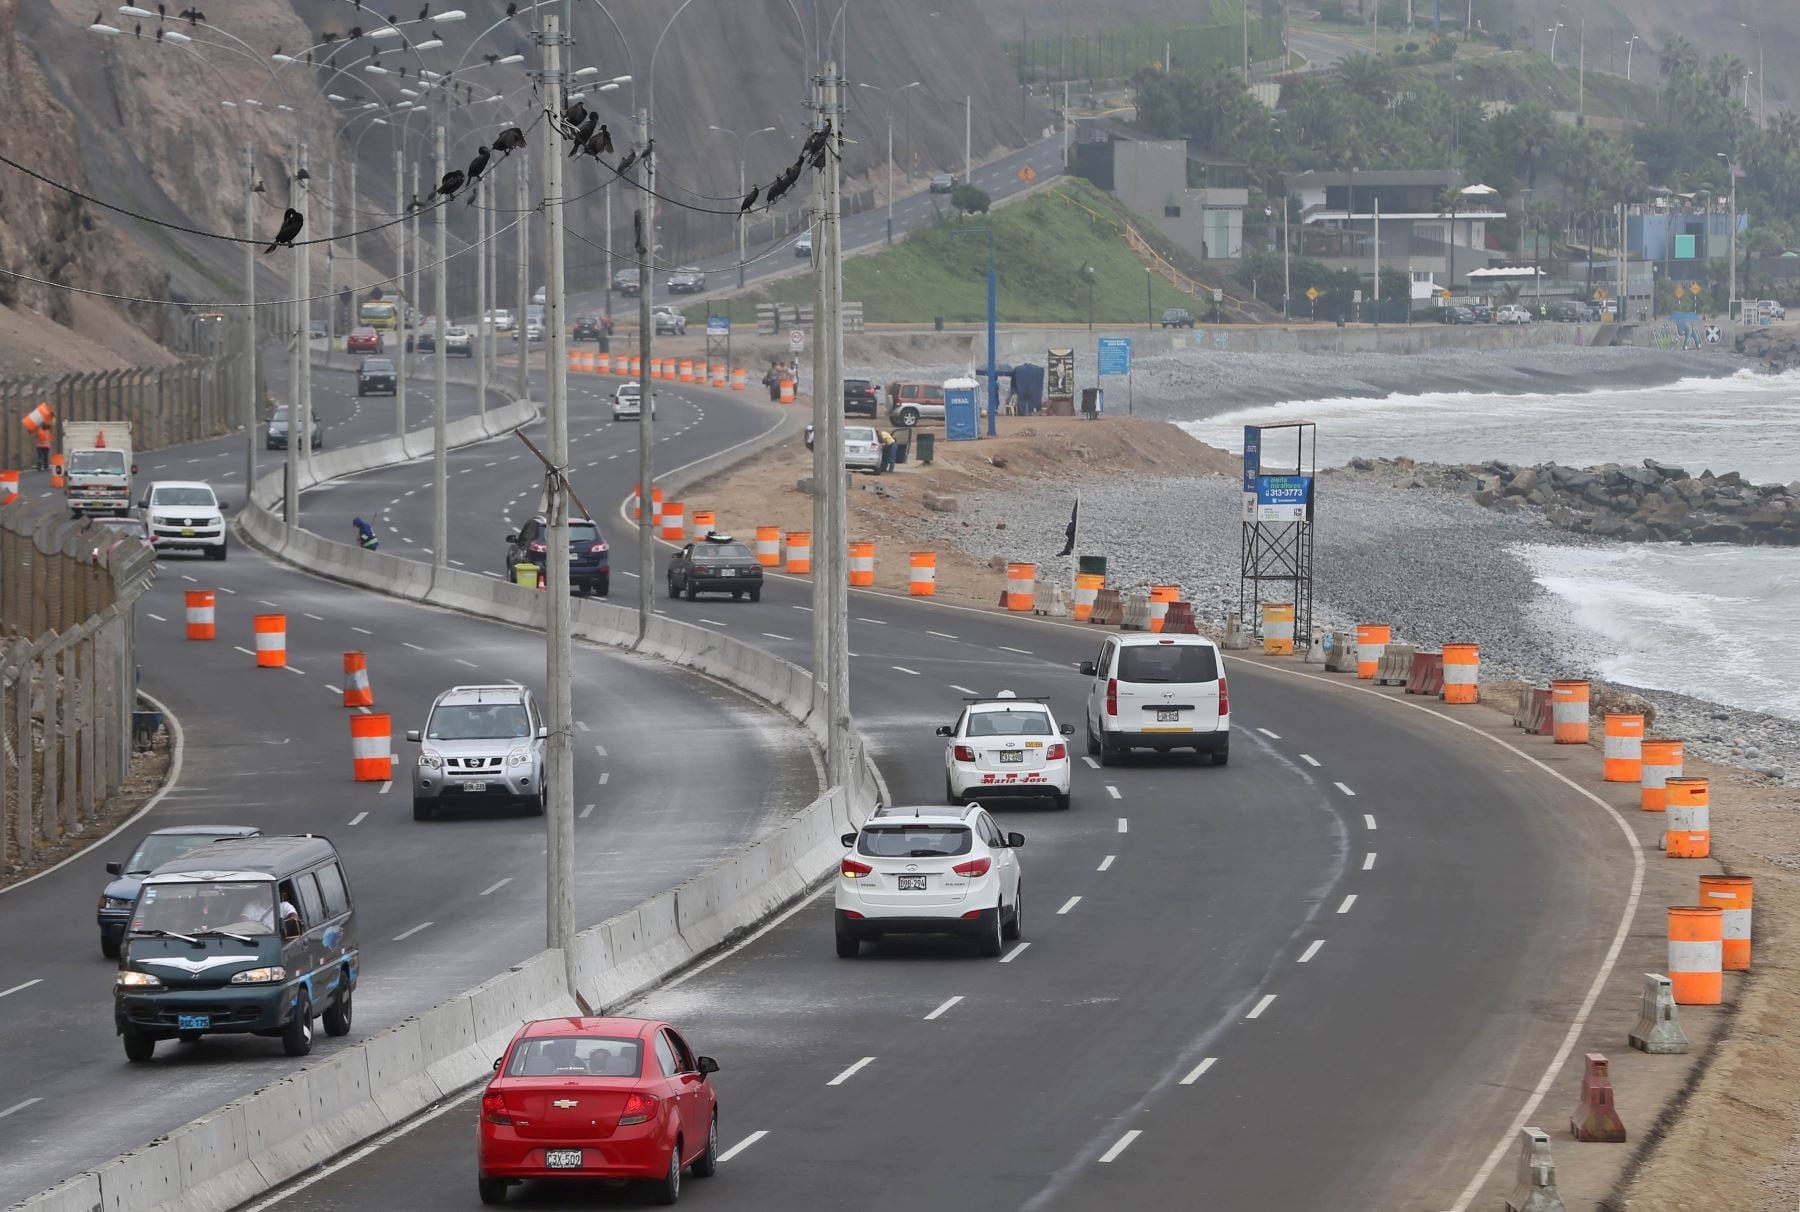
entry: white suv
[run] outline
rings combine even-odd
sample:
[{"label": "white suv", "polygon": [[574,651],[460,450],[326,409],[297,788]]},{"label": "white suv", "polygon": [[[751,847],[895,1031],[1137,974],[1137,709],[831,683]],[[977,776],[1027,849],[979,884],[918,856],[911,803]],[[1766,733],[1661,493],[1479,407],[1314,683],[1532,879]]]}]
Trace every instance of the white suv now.
[{"label": "white suv", "polygon": [[150,484],[139,504],[154,547],[159,551],[178,549],[199,550],[214,561],[227,559],[227,540],[222,506],[209,484],[190,481],[157,481]]},{"label": "white suv", "polygon": [[439,808],[457,804],[502,804],[522,807],[530,814],[541,815],[545,809],[545,741],[548,729],[530,691],[516,683],[482,685],[458,685],[440,694],[433,703],[425,730],[409,730],[407,740],[420,744],[413,782],[413,818],[418,821],[431,820]]},{"label": "white suv", "polygon": [[958,810],[909,807],[880,807],[858,832],[842,835],[848,852],[841,861],[835,896],[836,951],[841,959],[858,956],[862,940],[890,933],[956,934],[975,938],[983,956],[1000,956],[1004,941],[1022,937],[1022,876],[1016,852],[1026,841],[1018,832],[1003,834],[987,811],[977,803]]},{"label": "white suv", "polygon": [[1518,304],[1510,303],[1499,307],[1495,314],[1495,322],[1502,325],[1529,325],[1532,321],[1532,316],[1528,309]]},{"label": "white suv", "polygon": [[1082,663],[1081,672],[1092,679],[1086,702],[1086,752],[1108,766],[1134,747],[1168,751],[1184,747],[1210,755],[1213,766],[1225,766],[1229,755],[1229,695],[1220,652],[1211,640],[1197,635],[1142,633],[1108,636],[1096,660]]},{"label": "white suv", "polygon": [[1001,691],[994,699],[970,699],[954,725],[938,727],[937,734],[945,738],[946,800],[956,806],[975,796],[985,800],[999,796],[1051,798],[1059,810],[1071,806],[1071,764],[1064,736],[1073,735],[1073,725],[1058,726],[1048,706],[1039,699],[1020,699],[1012,691]]},{"label": "white suv", "polygon": [[[613,420],[639,419],[641,414],[640,384],[636,382],[624,382],[616,387],[611,406]],[[655,416],[655,394],[653,390],[651,412]]]}]

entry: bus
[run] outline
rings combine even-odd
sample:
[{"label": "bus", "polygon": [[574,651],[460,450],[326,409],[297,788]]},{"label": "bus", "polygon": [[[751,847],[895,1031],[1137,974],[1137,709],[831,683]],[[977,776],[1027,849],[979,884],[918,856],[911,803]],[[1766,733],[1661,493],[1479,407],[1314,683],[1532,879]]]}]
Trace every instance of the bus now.
[{"label": "bus", "polygon": [[358,325],[372,327],[381,332],[392,332],[398,329],[399,321],[399,311],[395,301],[383,300],[367,300],[360,304],[358,315]]}]

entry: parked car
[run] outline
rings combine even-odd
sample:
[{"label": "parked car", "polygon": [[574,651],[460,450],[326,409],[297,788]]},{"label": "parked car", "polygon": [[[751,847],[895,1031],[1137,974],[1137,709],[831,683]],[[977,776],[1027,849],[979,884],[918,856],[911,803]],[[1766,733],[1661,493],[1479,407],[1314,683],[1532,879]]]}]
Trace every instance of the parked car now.
[{"label": "parked car", "polygon": [[381,334],[374,327],[362,326],[351,330],[346,339],[346,352],[351,353],[363,353],[378,354],[383,352],[383,342]]},{"label": "parked car", "polygon": [[813,251],[812,233],[808,230],[802,232],[796,240],[793,246],[793,250],[795,258],[810,258]]},{"label": "parked car", "polygon": [[922,420],[942,421],[945,417],[944,391],[941,385],[913,382],[894,382],[887,385],[888,417],[891,424],[909,427],[915,426]]},{"label": "parked car", "polygon": [[702,293],[705,289],[706,277],[704,271],[695,266],[678,267],[667,281],[668,290],[673,294],[684,293]]},{"label": "parked car", "polygon": [[846,468],[854,470],[858,469],[880,474],[882,467],[882,446],[877,428],[870,426],[844,426],[843,431],[844,459]]},{"label": "parked car", "polygon": [[1555,322],[1586,322],[1589,318],[1587,307],[1578,301],[1564,299],[1550,303],[1547,309],[1548,319]]},{"label": "parked car", "polygon": [[612,282],[612,290],[630,296],[638,296],[640,289],[640,278],[638,269],[623,269],[615,272]]},{"label": "parked car", "polygon": [[844,410],[847,415],[854,414],[865,415],[873,420],[878,416],[880,404],[880,388],[870,380],[865,378],[846,378],[844,382]]},{"label": "parked car", "polygon": [[1162,328],[1194,328],[1194,317],[1188,309],[1182,308],[1169,308],[1162,313],[1161,324]]},{"label": "parked car", "polygon": [[1446,324],[1472,324],[1476,323],[1475,314],[1467,305],[1453,304],[1441,308],[1439,314],[1440,322]]},{"label": "parked car", "polygon": [[933,194],[949,194],[955,191],[959,183],[957,176],[952,173],[942,173],[932,177],[928,191]]},{"label": "parked car", "polygon": [[686,317],[670,305],[659,305],[652,311],[656,335],[685,335],[687,324]]},{"label": "parked car", "polygon": [[1526,325],[1531,323],[1533,318],[1529,309],[1516,303],[1508,303],[1498,308],[1495,314],[1495,323],[1502,325]]},{"label": "parked car", "polygon": [[[285,450],[289,444],[289,408],[285,405],[279,405],[274,410],[267,425],[265,442],[267,450]],[[311,449],[317,450],[323,447],[323,424],[316,410],[312,414],[309,438]]]},{"label": "parked car", "polygon": [[[570,588],[574,593],[607,596],[610,584],[609,546],[592,519],[571,516],[569,523],[569,566]],[[508,535],[504,576],[511,581],[516,565],[530,563],[544,569],[547,549],[545,540],[549,529],[548,515],[536,514],[516,532]]]},{"label": "parked car", "polygon": [[1494,316],[1492,307],[1485,303],[1472,303],[1465,305],[1472,314],[1477,322],[1492,322]]}]

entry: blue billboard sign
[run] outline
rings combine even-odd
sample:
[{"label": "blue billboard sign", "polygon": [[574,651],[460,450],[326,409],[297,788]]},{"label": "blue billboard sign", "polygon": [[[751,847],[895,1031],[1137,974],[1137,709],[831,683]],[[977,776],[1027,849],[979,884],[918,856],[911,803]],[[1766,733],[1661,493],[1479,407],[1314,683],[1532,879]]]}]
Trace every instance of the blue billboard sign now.
[{"label": "blue billboard sign", "polygon": [[1103,376],[1129,376],[1131,369],[1132,338],[1128,337],[1100,337],[1098,341],[1098,375]]},{"label": "blue billboard sign", "polygon": [[1247,424],[1244,428],[1243,447],[1244,470],[1243,491],[1247,493],[1255,493],[1257,489],[1257,477],[1260,465],[1260,427]]},{"label": "blue billboard sign", "polygon": [[730,335],[730,320],[728,316],[708,314],[707,319],[707,336],[712,337],[723,337]]},{"label": "blue billboard sign", "polygon": [[1256,478],[1257,521],[1292,522],[1305,520],[1313,477],[1301,475],[1263,475]]}]

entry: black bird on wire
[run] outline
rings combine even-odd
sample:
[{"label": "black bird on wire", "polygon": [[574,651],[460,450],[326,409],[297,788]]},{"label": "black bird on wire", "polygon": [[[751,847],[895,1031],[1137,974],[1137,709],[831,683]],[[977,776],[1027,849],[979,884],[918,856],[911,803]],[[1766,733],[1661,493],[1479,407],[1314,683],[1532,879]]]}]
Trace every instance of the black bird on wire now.
[{"label": "black bird on wire", "polygon": [[428,2],[421,8],[418,20],[422,22],[429,19],[430,11]]},{"label": "black bird on wire", "polygon": [[177,15],[179,17],[187,20],[192,27],[206,20],[205,14],[193,6]]},{"label": "black bird on wire", "polygon": [[482,56],[486,63],[490,66],[497,64],[499,57],[496,53],[487,53]]},{"label": "black bird on wire", "polygon": [[447,201],[452,200],[464,185],[465,179],[463,172],[456,170],[451,170],[445,173],[436,190],[437,194],[443,197]]},{"label": "black bird on wire", "polygon": [[524,148],[526,141],[524,133],[519,127],[512,127],[504,130],[494,139],[491,149],[508,156],[514,150]]},{"label": "black bird on wire", "polygon": [[590,155],[597,159],[604,154],[611,153],[614,149],[611,135],[607,126],[603,123],[597,131],[587,140],[584,150]]},{"label": "black bird on wire", "polygon": [[770,185],[765,196],[765,210],[771,209],[782,196],[791,189],[798,177],[797,165],[779,175]]},{"label": "black bird on wire", "polygon": [[747,213],[752,209],[760,194],[760,185],[754,185],[742,201],[740,207],[740,215]]},{"label": "black bird on wire", "polygon": [[824,126],[812,132],[804,144],[802,151],[802,157],[814,155],[825,146],[832,132],[830,124],[828,121]]},{"label": "black bird on wire", "polygon": [[517,3],[508,3],[505,11],[505,15],[509,20],[517,15]]},{"label": "black bird on wire", "polygon": [[633,150],[622,157],[618,162],[615,169],[617,175],[624,176],[636,163],[640,157],[637,151]]},{"label": "black bird on wire", "polygon": [[347,40],[353,41],[362,38],[364,34],[364,30],[359,26],[355,26],[350,29],[346,35]]},{"label": "black bird on wire", "polygon": [[566,108],[562,116],[563,133],[565,137],[573,137],[573,132],[585,121],[588,112],[584,104],[580,101],[575,101]]},{"label": "black bird on wire", "polygon": [[289,206],[285,211],[282,223],[273,241],[264,250],[264,254],[272,253],[277,247],[290,247],[303,228],[305,220],[303,214]]},{"label": "black bird on wire", "polygon": [[480,181],[489,164],[490,158],[490,146],[483,145],[478,147],[477,154],[468,167],[466,179],[470,185]]},{"label": "black bird on wire", "polygon": [[570,154],[571,159],[585,150],[588,140],[593,137],[599,124],[599,114],[589,111],[580,127],[574,131],[572,137],[574,146]]}]

